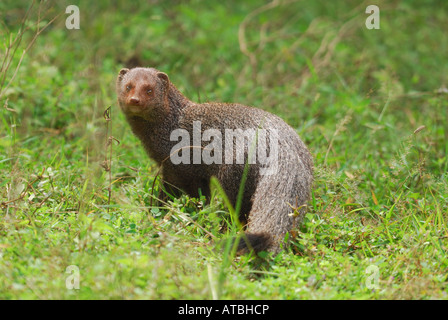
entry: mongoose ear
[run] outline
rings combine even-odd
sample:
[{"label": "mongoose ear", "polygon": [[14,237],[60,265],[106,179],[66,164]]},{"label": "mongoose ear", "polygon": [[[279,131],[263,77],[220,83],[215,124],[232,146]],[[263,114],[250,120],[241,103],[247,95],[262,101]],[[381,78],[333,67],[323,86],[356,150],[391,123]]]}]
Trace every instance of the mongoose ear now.
[{"label": "mongoose ear", "polygon": [[129,70],[128,68],[122,68],[119,73],[118,78],[119,81],[121,81],[126,73],[130,71]]},{"label": "mongoose ear", "polygon": [[164,84],[165,85],[169,84],[169,79],[168,75],[162,72],[158,72],[157,75],[158,78],[161,79]]}]

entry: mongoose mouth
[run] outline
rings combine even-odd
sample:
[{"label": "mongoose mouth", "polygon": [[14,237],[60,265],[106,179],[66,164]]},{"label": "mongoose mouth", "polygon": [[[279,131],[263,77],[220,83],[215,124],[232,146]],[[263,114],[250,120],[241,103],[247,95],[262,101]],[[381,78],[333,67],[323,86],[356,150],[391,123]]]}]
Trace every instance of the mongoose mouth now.
[{"label": "mongoose mouth", "polygon": [[145,120],[150,121],[154,118],[154,114],[149,107],[145,106],[140,106],[129,104],[125,104],[122,109],[125,114],[129,117],[136,117],[141,118]]},{"label": "mongoose mouth", "polygon": [[146,108],[141,106],[130,104],[126,104],[126,112],[130,114],[137,115],[143,115],[146,109]]}]

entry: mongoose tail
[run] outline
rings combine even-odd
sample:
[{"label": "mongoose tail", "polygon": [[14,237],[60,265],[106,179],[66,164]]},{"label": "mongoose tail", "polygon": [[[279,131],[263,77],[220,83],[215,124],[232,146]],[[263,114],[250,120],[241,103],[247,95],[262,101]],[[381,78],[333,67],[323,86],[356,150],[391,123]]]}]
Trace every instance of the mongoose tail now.
[{"label": "mongoose tail", "polygon": [[252,251],[256,253],[262,251],[266,251],[271,245],[272,239],[270,235],[266,233],[245,233],[239,240],[237,248],[237,253],[246,253]]}]

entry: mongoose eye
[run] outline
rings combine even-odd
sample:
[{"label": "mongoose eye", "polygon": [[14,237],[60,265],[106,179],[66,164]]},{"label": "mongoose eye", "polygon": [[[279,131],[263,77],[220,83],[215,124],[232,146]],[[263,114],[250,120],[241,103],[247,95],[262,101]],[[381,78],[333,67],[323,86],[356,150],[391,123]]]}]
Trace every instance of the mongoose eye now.
[{"label": "mongoose eye", "polygon": [[148,89],[147,92],[148,96],[149,95],[152,93],[152,89]]},{"label": "mongoose eye", "polygon": [[126,89],[128,92],[131,90],[131,86],[129,85],[128,86],[127,84]]}]

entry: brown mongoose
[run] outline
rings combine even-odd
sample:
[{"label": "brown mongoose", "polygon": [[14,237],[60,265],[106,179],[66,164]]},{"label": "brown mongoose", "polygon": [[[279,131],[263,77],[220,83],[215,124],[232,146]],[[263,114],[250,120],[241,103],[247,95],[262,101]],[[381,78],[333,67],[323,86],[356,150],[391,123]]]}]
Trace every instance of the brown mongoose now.
[{"label": "brown mongoose", "polygon": [[[213,175],[218,179],[232,204],[236,206],[240,184],[244,187],[239,219],[247,226],[244,240],[240,240],[238,247],[239,253],[252,249],[257,252],[263,250],[277,253],[281,249],[286,233],[299,226],[305,213],[304,208],[310,196],[310,190],[313,178],[313,165],[311,156],[307,148],[294,130],[280,118],[263,110],[234,103],[194,103],[184,96],[170,81],[168,75],[153,68],[123,68],[119,73],[116,85],[119,104],[134,133],[142,142],[149,156],[160,165],[164,187],[175,193],[179,189],[194,197],[201,195],[210,196],[209,180]],[[242,185],[243,172],[246,178]]]}]

